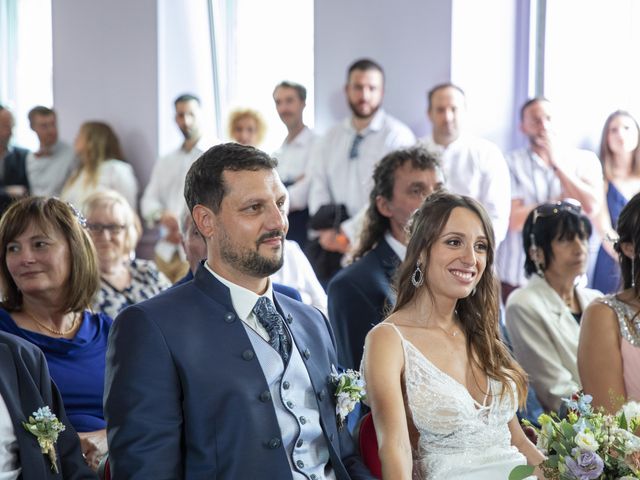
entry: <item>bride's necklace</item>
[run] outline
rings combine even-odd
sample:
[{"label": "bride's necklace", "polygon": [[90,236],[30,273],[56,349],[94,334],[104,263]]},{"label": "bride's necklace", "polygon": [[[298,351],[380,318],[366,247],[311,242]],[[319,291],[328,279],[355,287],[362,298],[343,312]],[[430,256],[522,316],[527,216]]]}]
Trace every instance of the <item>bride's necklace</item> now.
[{"label": "bride's necklace", "polygon": [[459,331],[457,328],[458,327],[454,327],[453,331],[450,332],[445,329],[444,327],[438,326],[436,327],[440,329],[449,336],[454,337],[455,337],[458,335]]},{"label": "bride's necklace", "polygon": [[40,321],[32,314],[26,310],[22,310],[26,315],[39,326],[47,331],[56,335],[63,336],[67,335],[75,329],[78,318],[78,316],[75,312],[73,318],[71,325],[68,329],[64,330],[59,330],[51,327],[45,324]]},{"label": "bride's necklace", "polygon": [[[456,324],[454,323],[453,329],[450,331],[439,325],[436,325],[437,329],[438,328],[451,337],[456,337],[460,332]],[[455,318],[458,318],[458,314],[457,311],[454,311]]]}]

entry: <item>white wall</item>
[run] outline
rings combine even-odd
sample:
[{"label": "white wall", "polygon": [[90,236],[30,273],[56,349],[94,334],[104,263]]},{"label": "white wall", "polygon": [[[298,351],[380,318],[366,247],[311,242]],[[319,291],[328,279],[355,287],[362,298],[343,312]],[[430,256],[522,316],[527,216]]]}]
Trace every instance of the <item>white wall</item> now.
[{"label": "white wall", "polygon": [[384,103],[386,110],[409,125],[418,136],[424,135],[428,128],[426,117],[426,91],[435,84],[449,80],[451,71],[451,2],[447,0],[317,0],[315,4],[315,63],[316,127],[321,133],[349,112],[344,93],[347,67],[355,60],[362,57],[370,57],[382,65],[386,73],[386,91]]},{"label": "white wall", "polygon": [[132,164],[140,180],[145,183],[157,153],[158,133],[157,127],[158,107],[157,13],[156,0],[82,0],[55,0],[52,5],[53,61],[53,87],[55,107],[59,112],[61,137],[72,141],[82,123],[88,120],[103,120],[112,125],[121,141],[126,159]]},{"label": "white wall", "polygon": [[514,105],[518,103],[516,86],[516,73],[515,62],[517,54],[516,10],[518,2],[510,0],[453,0],[452,18],[452,47],[451,58],[452,82],[461,87],[466,93],[468,108],[468,130],[494,142],[505,149],[511,146],[514,123]]}]

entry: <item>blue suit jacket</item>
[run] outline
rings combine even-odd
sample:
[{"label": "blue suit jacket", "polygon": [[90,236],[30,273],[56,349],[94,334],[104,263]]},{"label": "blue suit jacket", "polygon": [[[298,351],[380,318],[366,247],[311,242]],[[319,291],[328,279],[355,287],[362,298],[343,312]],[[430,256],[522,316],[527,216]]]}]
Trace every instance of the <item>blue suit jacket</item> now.
[{"label": "blue suit jacket", "polygon": [[[22,470],[21,479],[26,480],[59,479],[97,479],[96,474],[91,471],[83,459],[78,436],[66,417],[60,394],[50,378],[44,355],[39,349],[30,343],[11,334],[0,332],[0,392],[9,412],[17,439]],[[61,432],[56,443],[57,464],[59,473],[52,472],[49,457],[42,454],[35,436],[28,432],[22,425],[35,410],[48,405],[51,410],[66,427],[65,431]]]},{"label": "blue suit jacket", "polygon": [[[298,290],[292,287],[272,282],[272,287],[275,292],[281,293],[289,297],[302,302],[302,298]],[[177,281],[173,286],[178,286],[193,280],[194,276],[190,269],[185,276]]]},{"label": "blue suit jacket", "polygon": [[328,313],[336,338],[340,365],[345,368],[359,370],[366,335],[372,327],[384,319],[386,307],[391,306],[396,300],[391,288],[391,280],[400,262],[398,257],[385,240],[381,238],[376,247],[352,264],[342,270],[333,278],[328,287]]},{"label": "blue suit jacket", "polygon": [[[275,412],[264,375],[244,327],[233,308],[228,288],[201,266],[193,281],[126,309],[118,316],[111,330],[107,358],[105,414],[107,421],[111,465],[114,478],[141,479],[286,479],[292,477]],[[287,320],[314,387],[323,431],[329,448],[330,460],[338,479],[372,478],[357,456],[348,433],[337,429],[334,400],[329,381],[330,367],[337,361],[330,328],[322,315],[317,310],[275,293],[276,306]]]}]

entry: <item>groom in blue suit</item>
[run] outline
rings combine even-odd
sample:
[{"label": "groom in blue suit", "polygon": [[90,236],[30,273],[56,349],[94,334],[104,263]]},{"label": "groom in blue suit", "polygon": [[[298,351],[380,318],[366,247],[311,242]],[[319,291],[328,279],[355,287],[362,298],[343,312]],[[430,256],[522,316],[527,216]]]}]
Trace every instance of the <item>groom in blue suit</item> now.
[{"label": "groom in blue suit", "polygon": [[286,191],[275,170],[276,161],[260,150],[235,144],[213,146],[194,163],[186,176],[185,197],[195,222],[207,244],[207,261],[198,268],[193,281],[125,310],[117,318],[111,330],[108,349],[105,410],[113,478],[142,479],[372,479],[355,452],[349,433],[337,427],[334,395],[329,376],[332,364],[337,364],[334,341],[327,321],[319,311],[274,292],[268,276],[282,266],[284,238],[287,232]]}]

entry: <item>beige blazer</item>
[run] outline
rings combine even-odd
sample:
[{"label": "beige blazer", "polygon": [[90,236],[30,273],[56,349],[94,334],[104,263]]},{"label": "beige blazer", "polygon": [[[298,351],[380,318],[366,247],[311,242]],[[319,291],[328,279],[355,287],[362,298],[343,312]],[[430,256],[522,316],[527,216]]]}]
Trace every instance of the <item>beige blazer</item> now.
[{"label": "beige blazer", "polygon": [[[534,275],[526,286],[515,291],[508,298],[505,317],[506,327],[515,357],[530,377],[530,382],[542,405],[547,410],[558,410],[562,403],[562,398],[567,398],[581,388],[580,379],[577,366],[577,352],[579,336],[579,326],[572,314],[561,298],[542,277]],[[583,312],[591,301],[603,295],[597,290],[577,287],[576,291],[581,308]]]}]

